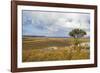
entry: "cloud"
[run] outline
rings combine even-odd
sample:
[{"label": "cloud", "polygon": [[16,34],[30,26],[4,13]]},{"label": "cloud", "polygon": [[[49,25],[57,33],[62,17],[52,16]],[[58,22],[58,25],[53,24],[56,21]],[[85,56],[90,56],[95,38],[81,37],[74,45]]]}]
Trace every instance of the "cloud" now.
[{"label": "cloud", "polygon": [[23,35],[37,35],[50,36],[54,36],[58,37],[62,36],[63,37],[68,36],[66,37],[70,36],[68,34],[71,30],[76,28],[80,28],[86,31],[88,34],[89,36],[90,28],[90,14],[84,13],[78,13],[62,12],[54,12],[38,11],[33,11],[23,10]]}]

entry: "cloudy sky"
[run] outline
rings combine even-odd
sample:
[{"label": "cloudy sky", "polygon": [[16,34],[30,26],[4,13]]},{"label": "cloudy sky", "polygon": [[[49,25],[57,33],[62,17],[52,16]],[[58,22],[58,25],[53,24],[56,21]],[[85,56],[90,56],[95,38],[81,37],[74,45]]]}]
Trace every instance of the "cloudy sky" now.
[{"label": "cloudy sky", "polygon": [[89,36],[90,34],[90,14],[86,13],[80,13],[72,12],[74,13],[70,12],[56,12],[40,11],[35,11],[23,10],[22,13],[22,26],[23,24],[22,29],[23,35],[28,35],[37,36],[41,36],[56,37],[69,37],[68,33],[72,30],[76,28],[80,28],[87,32],[87,35],[85,36]]}]

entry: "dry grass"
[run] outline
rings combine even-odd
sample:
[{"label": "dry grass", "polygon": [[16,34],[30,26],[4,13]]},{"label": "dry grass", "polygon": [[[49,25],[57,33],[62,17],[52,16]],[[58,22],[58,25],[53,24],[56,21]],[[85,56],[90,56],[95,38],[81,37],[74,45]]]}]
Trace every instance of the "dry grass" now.
[{"label": "dry grass", "polygon": [[[34,38],[36,39],[32,38],[28,38],[30,39],[24,39],[23,42],[23,47],[22,58],[23,62],[39,61],[47,61],[62,60],[74,60],[85,59],[89,59],[89,49],[85,48],[84,48],[79,51],[77,50],[78,49],[81,48],[79,47],[75,47],[78,48],[77,49],[73,49],[75,48],[69,46],[73,44],[73,39],[71,38],[68,39],[64,38],[45,38],[47,39],[43,38]],[[45,49],[52,46],[56,46],[58,48],[56,49]],[[82,41],[80,42],[84,42],[88,41],[89,43],[89,40],[87,39],[78,39]]]}]

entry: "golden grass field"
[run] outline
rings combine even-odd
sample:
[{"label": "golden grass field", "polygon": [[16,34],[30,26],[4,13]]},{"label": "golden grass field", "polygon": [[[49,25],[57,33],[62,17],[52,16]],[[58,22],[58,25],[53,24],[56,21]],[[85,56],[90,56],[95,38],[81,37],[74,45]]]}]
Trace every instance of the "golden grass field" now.
[{"label": "golden grass field", "polygon": [[[23,48],[22,49],[22,58],[23,62],[27,62],[40,61],[48,61],[63,60],[74,60],[89,59],[90,57],[90,52],[89,48],[90,50],[89,46],[72,46],[74,42],[74,39],[72,38],[45,38],[41,37],[43,38],[35,37],[24,37],[22,43]],[[89,42],[89,39],[87,38],[86,38],[77,39],[81,42],[79,43],[88,42]]]}]

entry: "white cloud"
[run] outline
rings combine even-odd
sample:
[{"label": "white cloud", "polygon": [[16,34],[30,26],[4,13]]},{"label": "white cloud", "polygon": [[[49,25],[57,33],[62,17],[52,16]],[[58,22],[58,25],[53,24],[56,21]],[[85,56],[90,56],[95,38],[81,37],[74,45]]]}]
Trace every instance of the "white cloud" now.
[{"label": "white cloud", "polygon": [[[62,29],[64,30],[62,31],[66,31],[64,33],[68,31],[70,29],[80,28],[85,30],[85,32],[86,30],[88,34],[89,36],[89,31],[87,31],[87,30],[91,29],[90,28],[90,22],[89,24],[90,16],[91,15],[84,13],[72,13],[68,12],[70,13],[66,12],[67,13],[63,12],[65,13],[61,12],[63,13],[59,12],[60,13],[54,12],[44,12],[36,11],[32,11],[27,13],[30,14],[32,19],[32,25],[37,26],[41,26],[47,28],[45,30],[48,36],[49,35],[53,35],[54,34],[55,36],[56,32],[57,32]],[[34,29],[33,30],[34,32]]]}]

